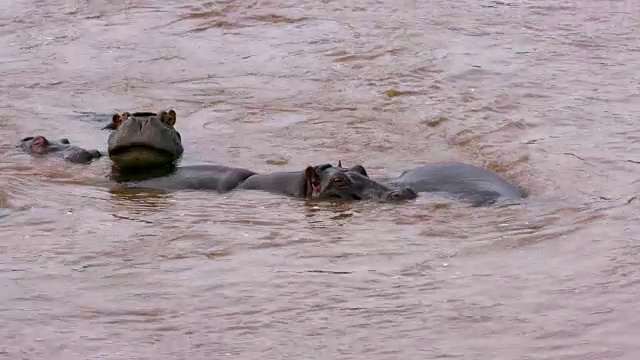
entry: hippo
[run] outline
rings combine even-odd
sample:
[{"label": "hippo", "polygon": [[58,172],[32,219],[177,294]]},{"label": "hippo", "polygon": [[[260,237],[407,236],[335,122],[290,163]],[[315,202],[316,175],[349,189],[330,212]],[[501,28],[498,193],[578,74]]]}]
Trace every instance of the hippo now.
[{"label": "hippo", "polygon": [[351,168],[335,167],[329,164],[323,164],[314,166],[308,166],[302,171],[284,171],[262,174],[247,169],[217,165],[198,165],[179,167],[172,174],[139,181],[123,181],[119,185],[129,188],[142,188],[160,190],[182,190],[186,189],[203,190],[212,190],[223,193],[235,190],[257,190],[299,198],[326,200],[359,200],[400,201],[413,199],[418,195],[410,189],[403,186],[397,189],[391,189],[370,179],[364,167],[358,165]]},{"label": "hippo", "polygon": [[528,197],[526,193],[518,187],[491,170],[473,165],[459,162],[435,162],[404,171],[396,178],[389,180],[388,184],[392,187],[407,187],[416,192],[440,193],[471,204],[474,207],[493,204],[499,201],[519,200]]},{"label": "hippo", "polygon": [[60,157],[66,161],[79,164],[87,164],[101,157],[102,155],[99,151],[94,149],[90,150],[84,149],[77,146],[71,145],[69,140],[65,138],[57,140],[50,140],[43,136],[40,135],[36,136],[31,136],[23,138],[17,146],[27,153],[38,156],[55,155]]},{"label": "hippo", "polygon": [[295,197],[317,199],[352,200],[402,201],[414,199],[417,195],[411,189],[404,187],[393,189],[387,187],[370,179],[364,167],[357,165],[350,168],[343,168],[340,161],[337,167],[327,164],[306,167],[305,171],[286,171],[263,174],[256,174],[248,178],[238,186],[238,189],[261,190]]},{"label": "hippo", "polygon": [[129,169],[142,169],[152,167],[160,167],[175,164],[181,157],[184,151],[180,134],[174,127],[176,120],[176,112],[172,109],[156,113],[148,112],[113,114],[112,123],[104,128],[113,129],[108,139],[108,155],[117,168],[124,170]]},{"label": "hippo", "polygon": [[265,174],[256,174],[248,178],[238,186],[238,189],[255,190],[261,190],[301,198],[324,200],[362,200],[395,201],[411,200],[417,196],[414,192],[407,188],[391,189],[370,179],[365,168],[359,165],[348,168],[343,168],[342,163],[338,161],[338,168],[328,164],[309,166],[303,171],[282,171]]}]

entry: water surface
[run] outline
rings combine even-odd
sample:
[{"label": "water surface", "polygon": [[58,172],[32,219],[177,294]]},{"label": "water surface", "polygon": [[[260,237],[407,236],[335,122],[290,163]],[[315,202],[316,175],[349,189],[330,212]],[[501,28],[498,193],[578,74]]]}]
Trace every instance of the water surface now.
[{"label": "water surface", "polygon": [[[0,12],[0,233],[0,359],[474,359],[639,359],[640,349],[639,199],[640,180],[639,3],[631,1],[354,1],[6,1]],[[426,196],[408,204],[312,203],[257,192],[238,193],[115,191],[107,179],[110,166],[108,157],[86,166],[32,158],[13,149],[22,136],[66,137],[81,146],[105,150],[108,133],[99,130],[103,122],[82,112],[107,113],[175,108],[185,148],[184,164],[214,163],[243,167],[262,172],[303,168],[309,164],[342,161],[345,166],[363,164],[372,176],[393,175],[418,164],[453,159],[485,166],[524,186],[532,195],[523,205],[503,208],[475,208]]]}]

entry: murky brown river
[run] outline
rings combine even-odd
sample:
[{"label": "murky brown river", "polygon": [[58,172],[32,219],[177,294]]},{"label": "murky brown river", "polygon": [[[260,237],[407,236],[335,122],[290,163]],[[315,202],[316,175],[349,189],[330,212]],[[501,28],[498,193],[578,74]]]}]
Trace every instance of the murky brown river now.
[{"label": "murky brown river", "polygon": [[[0,359],[555,359],[640,359],[640,198],[640,106],[640,1],[415,1],[338,0],[200,1],[16,1],[3,1],[0,24]],[[406,204],[314,203],[258,192],[117,192],[110,187],[108,157],[86,166],[30,157],[13,148],[20,138],[38,133],[53,138],[65,137],[82,146],[106,151],[107,131],[100,131],[103,118],[81,114],[176,108],[185,150],[183,164],[216,163],[266,172],[340,160],[346,165],[363,164],[373,177],[396,174],[415,165],[440,160],[459,160],[489,167],[524,186],[532,195],[520,206],[476,208],[427,196]]]}]

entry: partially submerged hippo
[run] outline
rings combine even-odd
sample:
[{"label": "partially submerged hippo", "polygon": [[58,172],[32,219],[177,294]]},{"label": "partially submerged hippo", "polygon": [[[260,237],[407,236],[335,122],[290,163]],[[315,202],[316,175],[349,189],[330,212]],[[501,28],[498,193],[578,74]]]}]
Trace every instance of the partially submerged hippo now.
[{"label": "partially submerged hippo", "polygon": [[259,174],[247,169],[230,167],[218,165],[205,165],[187,166],[178,168],[170,175],[139,181],[126,181],[121,183],[123,187],[165,190],[183,190],[187,189],[202,190],[212,190],[223,193],[236,189],[241,190],[258,190],[300,198],[315,199],[369,200],[388,201],[401,201],[413,199],[418,195],[409,188],[391,189],[370,179],[362,166],[355,166],[351,168],[334,167],[328,163],[314,166],[308,166],[304,171],[285,171],[263,174]]},{"label": "partially submerged hippo", "polygon": [[[404,171],[396,178],[384,182],[371,179],[363,166],[357,165],[345,169],[339,160],[337,168],[327,164],[308,168],[303,172],[278,172],[267,174],[256,174],[249,177],[239,185],[237,189],[251,189],[264,190],[299,197],[305,196],[320,199],[402,201],[414,199],[422,192],[435,193],[469,203],[473,206],[491,205],[497,202],[519,200],[527,196],[523,190],[491,170],[469,164],[457,162],[441,162],[424,165]],[[313,187],[313,191],[309,193],[309,187]]]},{"label": "partially submerged hippo", "polygon": [[20,148],[31,155],[40,156],[53,155],[58,156],[69,162],[83,164],[87,164],[96,159],[100,158],[102,155],[99,151],[94,149],[90,150],[84,149],[77,146],[71,145],[69,140],[65,138],[57,140],[50,140],[43,136],[37,135],[39,136],[31,136],[23,138],[18,146]]},{"label": "partially submerged hippo", "polygon": [[410,188],[402,187],[392,189],[369,178],[365,168],[359,165],[349,168],[342,168],[340,161],[337,167],[327,164],[307,167],[304,171],[282,172],[277,172],[265,174],[256,174],[248,178],[238,186],[238,189],[260,190],[283,194],[296,197],[303,197],[315,199],[356,200],[401,201],[413,199],[417,196]]},{"label": "partially submerged hippo", "polygon": [[139,169],[171,165],[181,158],[184,150],[182,145],[180,133],[174,127],[176,120],[176,112],[172,109],[156,113],[148,112],[115,114],[112,119],[112,123],[104,128],[113,129],[108,139],[108,155],[118,169]]},{"label": "partially submerged hippo", "polygon": [[389,181],[389,185],[393,187],[408,187],[417,192],[439,193],[463,201],[468,202],[475,206],[489,205],[503,200],[517,200],[527,197],[526,193],[521,189],[496,173],[488,169],[469,164],[457,162],[436,162],[404,171],[396,178]]}]

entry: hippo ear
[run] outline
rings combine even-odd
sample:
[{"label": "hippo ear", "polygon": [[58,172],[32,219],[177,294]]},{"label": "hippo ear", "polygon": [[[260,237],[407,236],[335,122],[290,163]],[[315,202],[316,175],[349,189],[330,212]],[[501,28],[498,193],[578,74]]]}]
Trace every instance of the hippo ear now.
[{"label": "hippo ear", "polygon": [[176,122],[177,118],[175,117],[177,116],[175,111],[172,109],[170,109],[167,114],[168,114],[167,124],[174,126]]},{"label": "hippo ear", "polygon": [[112,118],[112,124],[114,129],[118,127],[124,120],[124,117],[128,114],[124,113],[122,118],[119,114],[114,114]]},{"label": "hippo ear", "polygon": [[305,193],[307,197],[311,197],[314,190],[319,190],[320,184],[320,178],[314,167],[308,166],[305,170]]},{"label": "hippo ear", "polygon": [[362,175],[366,177],[369,177],[367,172],[364,167],[360,165],[358,165],[351,167],[350,170],[361,174]]},{"label": "hippo ear", "polygon": [[308,166],[305,170],[305,179],[309,182],[313,183],[314,184],[319,184],[320,177],[313,166]]},{"label": "hippo ear", "polygon": [[342,167],[341,160],[339,160],[338,163],[337,167],[340,168]]}]

